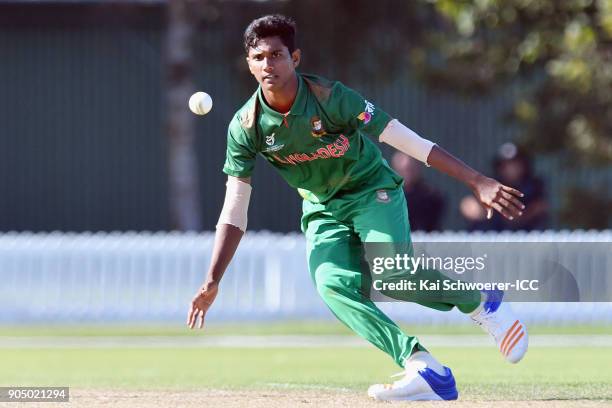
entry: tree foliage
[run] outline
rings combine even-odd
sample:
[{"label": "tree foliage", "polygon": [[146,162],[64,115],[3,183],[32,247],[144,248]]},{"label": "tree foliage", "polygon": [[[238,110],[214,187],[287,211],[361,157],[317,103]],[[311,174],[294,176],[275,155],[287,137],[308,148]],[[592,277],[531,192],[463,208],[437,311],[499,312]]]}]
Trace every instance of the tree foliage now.
[{"label": "tree foliage", "polygon": [[[497,91],[509,85],[521,88],[509,117],[521,127],[521,143],[534,153],[555,153],[563,157],[566,164],[579,167],[602,167],[609,170],[612,163],[612,0],[567,0],[563,1],[541,0],[478,0],[464,1],[438,0],[425,3],[434,8],[440,18],[425,36],[425,42],[411,51],[413,65],[423,80],[434,87],[470,94],[481,94]],[[610,200],[605,189],[596,191],[573,188],[567,191],[566,205],[562,213],[563,220],[571,227],[605,227],[609,218]],[[604,203],[591,208],[600,218],[599,225],[591,221],[587,223],[567,215],[577,210],[584,211],[585,207],[577,207],[582,203]]]}]

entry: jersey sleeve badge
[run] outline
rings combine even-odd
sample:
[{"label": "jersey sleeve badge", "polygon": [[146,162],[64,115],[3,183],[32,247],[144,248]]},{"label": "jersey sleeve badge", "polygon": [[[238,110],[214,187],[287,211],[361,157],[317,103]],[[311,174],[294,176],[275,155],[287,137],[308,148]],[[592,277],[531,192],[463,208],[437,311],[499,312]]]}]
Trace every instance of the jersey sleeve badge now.
[{"label": "jersey sleeve badge", "polygon": [[368,124],[372,118],[375,109],[373,104],[366,100],[365,101],[365,106],[364,111],[360,113],[357,117],[359,120],[363,121],[364,124]]}]

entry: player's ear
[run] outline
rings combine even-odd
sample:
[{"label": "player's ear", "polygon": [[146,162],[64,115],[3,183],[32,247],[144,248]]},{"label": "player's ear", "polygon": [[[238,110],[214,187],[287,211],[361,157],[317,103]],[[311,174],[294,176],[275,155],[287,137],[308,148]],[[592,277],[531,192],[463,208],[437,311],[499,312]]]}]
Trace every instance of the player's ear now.
[{"label": "player's ear", "polygon": [[248,55],[246,55],[245,58],[248,67],[250,72],[252,73],[250,74],[254,74],[253,69],[250,62],[251,62],[251,61]]},{"label": "player's ear", "polygon": [[297,68],[301,60],[301,50],[299,49],[295,49],[291,55],[293,63],[294,68]]}]

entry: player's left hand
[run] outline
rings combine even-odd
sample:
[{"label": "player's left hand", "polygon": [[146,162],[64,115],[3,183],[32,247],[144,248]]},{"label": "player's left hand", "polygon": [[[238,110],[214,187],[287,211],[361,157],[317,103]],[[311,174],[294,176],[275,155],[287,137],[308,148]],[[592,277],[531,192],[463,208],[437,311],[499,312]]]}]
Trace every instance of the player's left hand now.
[{"label": "player's left hand", "polygon": [[487,213],[487,219],[491,219],[494,210],[498,212],[508,219],[512,220],[522,215],[525,205],[517,198],[525,196],[522,192],[502,184],[496,180],[481,175],[472,187],[474,195],[485,209]]}]

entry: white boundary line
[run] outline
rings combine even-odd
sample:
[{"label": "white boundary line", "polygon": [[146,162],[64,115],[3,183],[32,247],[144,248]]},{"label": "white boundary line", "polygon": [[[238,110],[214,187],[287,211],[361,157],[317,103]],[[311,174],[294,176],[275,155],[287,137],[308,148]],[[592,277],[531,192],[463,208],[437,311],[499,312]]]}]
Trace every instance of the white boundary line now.
[{"label": "white boundary line", "polygon": [[[345,347],[370,347],[366,341],[356,336],[346,335],[283,335],[261,336],[203,336],[196,337],[166,336],[89,337],[85,336],[81,337],[22,337],[0,336],[0,349],[73,348],[235,348],[322,348]],[[530,335],[530,347],[612,347],[612,335]],[[481,335],[428,335],[418,336],[419,340],[428,347],[442,347],[465,348],[494,346],[493,341],[487,334]]]}]

